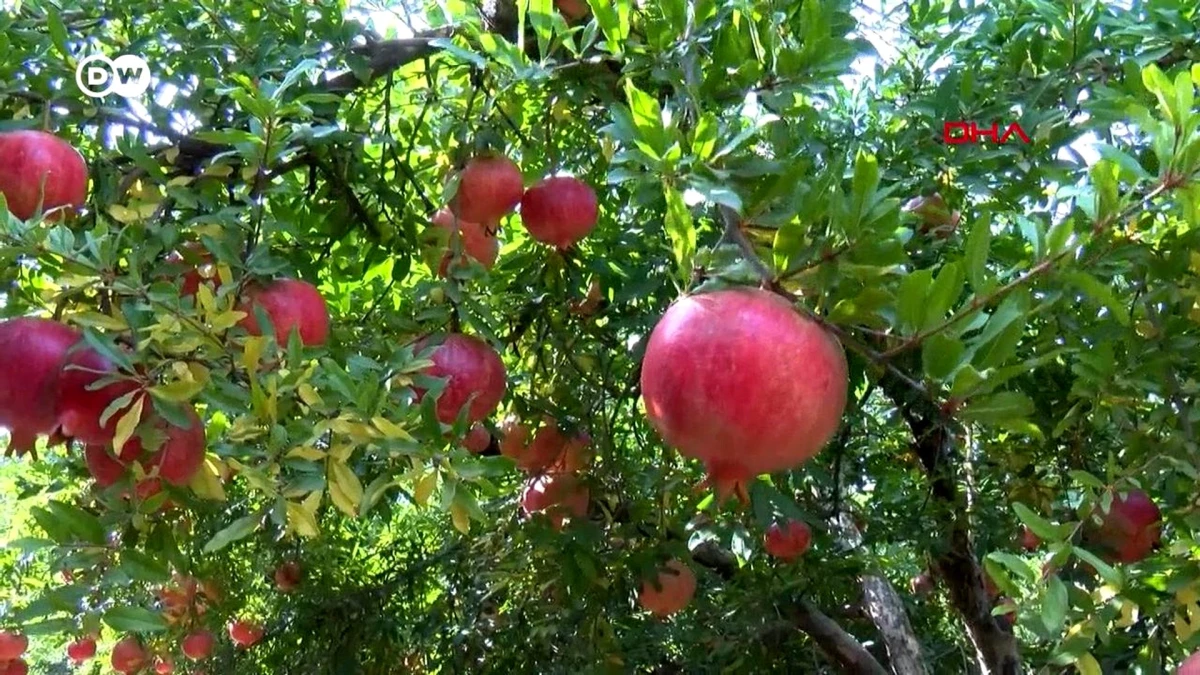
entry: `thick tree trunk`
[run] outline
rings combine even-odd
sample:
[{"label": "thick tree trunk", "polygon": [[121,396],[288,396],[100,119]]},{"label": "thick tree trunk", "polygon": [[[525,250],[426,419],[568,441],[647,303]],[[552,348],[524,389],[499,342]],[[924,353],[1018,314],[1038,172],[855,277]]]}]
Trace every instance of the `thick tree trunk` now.
[{"label": "thick tree trunk", "polygon": [[[894,675],[924,675],[928,673],[919,640],[914,633],[902,601],[889,581],[880,574],[864,574],[860,579],[866,611],[880,632],[887,650],[890,665]],[[829,520],[840,543],[851,550],[862,545],[862,537],[850,514],[843,512]]]}]

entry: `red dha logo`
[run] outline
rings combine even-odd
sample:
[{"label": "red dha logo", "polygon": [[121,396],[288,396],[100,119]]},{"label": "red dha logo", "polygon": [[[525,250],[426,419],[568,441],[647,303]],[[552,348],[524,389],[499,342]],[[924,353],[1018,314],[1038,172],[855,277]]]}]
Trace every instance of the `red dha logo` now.
[{"label": "red dha logo", "polygon": [[977,143],[983,138],[989,138],[994,142],[1005,144],[1015,132],[1026,144],[1030,143],[1030,139],[1018,123],[1014,122],[1000,135],[998,123],[993,123],[990,128],[979,128],[975,122],[959,121],[955,122],[945,121],[943,131],[943,141],[949,144]]}]

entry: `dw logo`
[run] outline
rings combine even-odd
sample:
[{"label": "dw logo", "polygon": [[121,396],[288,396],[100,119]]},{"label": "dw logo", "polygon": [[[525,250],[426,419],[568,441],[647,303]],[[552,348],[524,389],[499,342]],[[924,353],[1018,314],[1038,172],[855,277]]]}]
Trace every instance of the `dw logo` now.
[{"label": "dw logo", "polygon": [[75,73],[76,84],[86,97],[101,98],[112,93],[128,98],[140,96],[149,88],[151,77],[147,62],[139,56],[126,54],[111,60],[100,53],[83,58],[78,64]]}]

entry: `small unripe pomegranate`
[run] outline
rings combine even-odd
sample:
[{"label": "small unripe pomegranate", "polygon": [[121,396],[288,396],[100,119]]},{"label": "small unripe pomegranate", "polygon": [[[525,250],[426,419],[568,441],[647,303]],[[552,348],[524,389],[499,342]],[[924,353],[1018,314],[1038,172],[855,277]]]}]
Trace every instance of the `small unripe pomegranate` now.
[{"label": "small unripe pomegranate", "polygon": [[563,16],[569,23],[579,22],[589,16],[591,12],[586,0],[554,0],[554,5]]},{"label": "small unripe pomegranate", "polygon": [[293,561],[288,561],[279,566],[274,573],[274,579],[278,590],[284,593],[289,593],[295,590],[299,585],[303,577],[302,570],[298,562]]},{"label": "small unripe pomegranate", "polygon": [[[452,424],[464,406],[468,406],[467,421],[473,423],[482,420],[494,411],[505,393],[507,382],[507,373],[502,360],[493,348],[480,338],[456,333],[447,335],[431,356],[434,365],[424,370],[423,374],[448,380],[436,404],[436,416],[442,423]],[[417,393],[422,399],[425,391],[418,388]],[[423,343],[418,346],[418,350],[423,349]]]},{"label": "small unripe pomegranate", "polygon": [[328,335],[330,319],[326,302],[315,286],[303,281],[294,279],[277,279],[265,285],[251,285],[247,287],[243,300],[238,306],[238,310],[248,313],[239,323],[250,335],[263,335],[263,329],[259,326],[254,307],[261,307],[271,322],[279,345],[286,345],[293,329],[298,330],[302,344],[309,346],[324,345]]},{"label": "small unripe pomegranate", "polygon": [[451,210],[465,221],[483,224],[495,223],[513,210],[521,200],[524,189],[523,177],[515,163],[502,155],[478,156],[470,160],[461,172],[457,191],[450,205]]},{"label": "small unripe pomegranate", "polygon": [[229,636],[236,646],[240,648],[248,648],[261,640],[264,634],[264,630],[262,626],[245,620],[232,621],[228,626]]},{"label": "small unripe pomegranate", "polygon": [[27,220],[37,212],[39,204],[44,214],[56,209],[71,210],[85,205],[87,195],[88,169],[83,157],[72,145],[52,134],[34,130],[0,133],[0,194],[4,194],[8,211],[21,220]]},{"label": "small unripe pomegranate", "polygon": [[0,662],[14,660],[22,657],[28,646],[28,638],[21,633],[14,631],[4,631],[0,633]]},{"label": "small unripe pomegranate", "polygon": [[596,195],[590,186],[574,177],[553,177],[546,179],[526,191],[521,201],[521,217],[524,225],[534,239],[561,249],[565,249],[587,236],[595,227],[598,217],[598,204]]},{"label": "small unripe pomegranate", "polygon": [[203,660],[209,657],[215,645],[215,638],[211,632],[207,630],[201,629],[194,632],[185,637],[182,643],[181,650],[188,659],[195,661]]},{"label": "small unripe pomegranate", "polygon": [[463,441],[463,445],[471,452],[475,454],[483,453],[491,445],[491,435],[485,426],[480,423],[477,423],[470,428]]},{"label": "small unripe pomegranate", "polygon": [[807,551],[811,543],[812,533],[808,525],[802,521],[794,520],[789,520],[782,524],[774,523],[769,527],[764,536],[764,548],[768,554],[785,562],[792,562]]},{"label": "small unripe pomegranate", "polygon": [[69,644],[67,648],[68,659],[77,664],[92,659],[96,653],[96,640],[91,637],[83,637]]},{"label": "small unripe pomegranate", "polygon": [[137,638],[131,636],[123,639],[114,646],[111,656],[111,665],[114,670],[125,675],[130,675],[139,671],[147,664],[147,655]]},{"label": "small unripe pomegranate", "polygon": [[910,579],[910,590],[914,596],[923,597],[928,595],[935,589],[935,581],[933,575],[926,571]]},{"label": "small unripe pomegranate", "polygon": [[931,195],[915,197],[904,205],[903,210],[917,216],[922,221],[918,231],[923,234],[932,233],[934,237],[941,239],[948,238],[957,228],[961,219],[961,212],[949,210],[940,194],[935,193]]},{"label": "small unripe pomegranate", "polygon": [[660,617],[666,617],[678,612],[688,605],[696,590],[696,578],[690,568],[678,560],[670,560],[657,574],[657,586],[653,580],[644,580],[639,595],[639,601],[643,608]]}]

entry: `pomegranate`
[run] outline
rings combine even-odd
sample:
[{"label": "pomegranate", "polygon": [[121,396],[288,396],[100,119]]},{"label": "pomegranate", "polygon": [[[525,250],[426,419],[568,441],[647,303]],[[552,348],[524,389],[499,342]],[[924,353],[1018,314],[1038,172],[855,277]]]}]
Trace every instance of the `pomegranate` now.
[{"label": "pomegranate", "polygon": [[648,579],[643,582],[639,595],[639,601],[642,606],[656,616],[666,617],[680,611],[688,605],[696,590],[696,578],[690,568],[678,560],[670,560],[658,573],[656,583]]},{"label": "pomegranate", "polygon": [[1200,675],[1200,651],[1194,653],[1181,663],[1176,672],[1176,675]]},{"label": "pomegranate", "polygon": [[118,482],[126,474],[126,466],[109,452],[104,446],[96,445],[87,445],[84,450],[85,462],[89,472],[95,480],[98,487],[107,488]]},{"label": "pomegranate", "polygon": [[1119,494],[1114,495],[1109,511],[1101,515],[1102,523],[1098,526],[1089,521],[1086,540],[1090,544],[1096,546],[1103,558],[1110,562],[1135,563],[1147,557],[1159,542],[1161,513],[1158,508],[1146,493],[1135,489],[1123,496]]},{"label": "pomegranate", "polygon": [[39,204],[44,213],[57,209],[79,208],[85,204],[87,193],[88,169],[83,157],[72,145],[53,135],[42,131],[24,130],[0,134],[0,192],[6,199],[8,211],[21,220],[29,220],[38,210]]},{"label": "pomegranate", "polygon": [[[493,267],[498,257],[500,245],[498,239],[492,235],[480,224],[461,220],[457,221],[453,213],[447,209],[437,211],[432,220],[433,225],[452,233],[456,231],[459,233],[461,250],[466,256],[477,261],[487,269]],[[447,250],[443,253],[438,270],[438,276],[446,277],[454,258],[454,253],[448,241]]]},{"label": "pomegranate", "polygon": [[54,432],[58,425],[53,403],[61,371],[69,349],[82,338],[79,332],[67,326],[50,320],[37,318],[16,318],[0,322],[0,426],[10,431],[10,452],[22,455],[34,449],[37,435]]},{"label": "pomegranate", "polygon": [[923,597],[928,595],[935,589],[935,581],[932,575],[926,571],[910,579],[910,590],[914,596]]},{"label": "pomegranate", "polygon": [[154,671],[159,675],[169,675],[173,673],[174,667],[173,657],[166,655],[161,655],[156,660],[154,666]]},{"label": "pomegranate", "polygon": [[497,155],[482,155],[471,159],[461,172],[458,189],[449,207],[463,220],[482,224],[487,228],[512,211],[521,201],[524,190],[523,178],[517,165],[506,157]]},{"label": "pomegranate", "polygon": [[199,661],[208,658],[212,651],[215,645],[215,637],[209,630],[201,629],[193,632],[184,638],[181,647],[182,651],[187,658],[194,661]]},{"label": "pomegranate", "polygon": [[793,561],[807,551],[811,543],[812,533],[808,525],[802,521],[794,520],[789,520],[782,524],[774,523],[769,527],[764,536],[764,548],[767,554],[787,562]]},{"label": "pomegranate", "polygon": [[1022,528],[1021,539],[1021,545],[1025,550],[1030,551],[1036,550],[1041,545],[1041,539],[1031,530],[1026,526]]},{"label": "pomegranate", "polygon": [[80,663],[92,659],[96,653],[96,640],[91,637],[84,637],[69,644],[67,648],[68,659],[75,663]]},{"label": "pomegranate", "polygon": [[769,291],[742,288],[682,297],[674,303],[652,331],[642,365],[641,384],[648,419],[667,443],[685,455],[702,460],[720,496],[735,491],[745,499],[745,481],[758,474],[794,469],[818,453],[836,430],[845,405],[848,382],[847,364],[840,344],[818,324],[798,314],[786,301]]},{"label": "pomegranate", "polygon": [[567,437],[561,453],[558,458],[547,470],[551,472],[559,472],[574,473],[584,469],[591,463],[592,455],[590,450],[591,438],[586,432],[580,431]]},{"label": "pomegranate", "polygon": [[247,648],[255,644],[261,640],[264,634],[264,630],[262,626],[243,620],[232,621],[228,626],[228,631],[230,638],[238,648]]},{"label": "pomegranate", "polygon": [[125,407],[109,417],[105,424],[100,424],[101,417],[110,404],[122,396],[138,390],[140,386],[137,381],[126,376],[97,389],[90,389],[93,385],[103,379],[119,376],[115,366],[97,351],[88,346],[70,353],[57,382],[56,409],[62,435],[86,443],[106,446],[112,443],[117,423],[129,407]]},{"label": "pomegranate", "polygon": [[463,445],[471,452],[475,454],[479,454],[485,452],[491,443],[491,436],[486,427],[479,423],[477,423],[470,428],[463,441]]},{"label": "pomegranate", "polygon": [[[518,446],[517,441],[520,436],[514,435],[512,440],[508,445],[506,454],[516,462],[518,468],[524,471],[535,474],[544,472],[553,464],[561,458],[567,441],[554,421],[547,418],[534,435],[532,442]],[[528,430],[524,438],[528,438]],[[506,451],[502,446],[502,453]]]},{"label": "pomegranate", "polygon": [[302,344],[309,346],[318,346],[324,344],[328,336],[330,319],[326,302],[314,286],[304,281],[293,279],[277,279],[265,285],[252,285],[248,287],[238,309],[248,315],[238,323],[252,335],[262,335],[262,330],[255,315],[254,307],[261,306],[274,327],[277,339],[282,346],[286,343],[293,329],[298,330]]},{"label": "pomegranate", "polygon": [[299,563],[292,561],[284,563],[277,568],[274,573],[274,579],[278,590],[284,593],[289,593],[295,590],[299,585],[303,577],[303,573]]},{"label": "pomegranate", "polygon": [[517,461],[529,444],[531,432],[528,426],[522,423],[515,416],[508,416],[502,422],[499,429],[501,436],[499,444],[501,455]]},{"label": "pomegranate", "polygon": [[532,187],[525,193],[521,201],[521,217],[524,225],[534,239],[555,246],[560,249],[565,249],[587,236],[595,227],[598,216],[597,197],[591,187],[574,177],[551,177]]},{"label": "pomegranate", "polygon": [[521,496],[521,509],[527,515],[544,512],[550,520],[555,529],[561,529],[565,518],[582,518],[587,515],[589,500],[589,490],[578,477],[572,474],[545,474],[528,480]]},{"label": "pomegranate", "polygon": [[[432,355],[433,365],[422,372],[427,375],[439,378],[446,378],[447,382],[436,404],[436,415],[442,423],[452,424],[463,407],[468,405],[467,422],[477,422],[494,412],[505,392],[507,375],[504,364],[494,349],[480,338],[455,333],[448,335]],[[418,396],[423,398],[425,391],[417,388]],[[422,343],[417,350],[425,348]]]},{"label": "pomegranate", "polygon": [[181,279],[180,286],[181,297],[190,297],[195,296],[201,283],[210,283],[214,291],[220,288],[222,284],[216,270],[212,255],[197,242],[186,242],[181,246],[182,252],[176,250],[167,256],[166,261]]},{"label": "pomegranate", "polygon": [[567,21],[571,23],[581,21],[591,14],[590,8],[585,0],[554,0],[554,5]]},{"label": "pomegranate", "polygon": [[140,671],[146,664],[148,657],[137,638],[131,636],[123,639],[114,646],[111,655],[111,665],[115,671],[128,675]]},{"label": "pomegranate", "polygon": [[0,674],[5,675],[28,675],[29,671],[27,663],[22,659],[19,659],[8,662],[6,668],[3,663],[0,663]]},{"label": "pomegranate", "polygon": [[24,635],[18,632],[12,631],[4,631],[0,633],[0,662],[14,660],[20,658],[25,652],[28,646],[28,638]]},{"label": "pomegranate", "polygon": [[923,234],[932,232],[935,237],[944,239],[950,236],[956,229],[961,219],[960,211],[950,211],[939,193],[935,193],[931,195],[915,197],[904,205],[903,210],[917,216],[922,221],[918,231]]},{"label": "pomegranate", "polygon": [[[196,474],[203,464],[206,446],[205,426],[191,406],[187,406],[184,410],[190,424],[187,428],[177,427],[159,416],[156,421],[157,428],[165,434],[165,440],[154,453],[141,459],[142,466],[148,473],[157,468],[157,475],[170,484],[177,486],[186,486]],[[141,444],[136,440],[131,440],[130,444]]]}]

